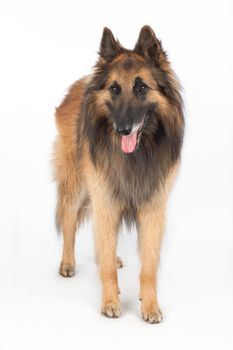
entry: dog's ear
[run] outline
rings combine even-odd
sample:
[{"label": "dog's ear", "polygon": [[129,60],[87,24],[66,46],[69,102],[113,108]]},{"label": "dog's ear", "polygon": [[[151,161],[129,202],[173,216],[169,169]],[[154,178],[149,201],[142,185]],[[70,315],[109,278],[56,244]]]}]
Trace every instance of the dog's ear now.
[{"label": "dog's ear", "polygon": [[141,29],[138,40],[134,49],[134,52],[148,59],[157,66],[159,66],[161,62],[166,56],[166,55],[162,48],[161,42],[156,37],[154,32],[151,27],[146,25]]},{"label": "dog's ear", "polygon": [[99,54],[105,61],[109,62],[111,61],[124,51],[123,47],[121,45],[118,40],[115,39],[110,29],[106,27],[105,27],[103,31],[100,47]]}]

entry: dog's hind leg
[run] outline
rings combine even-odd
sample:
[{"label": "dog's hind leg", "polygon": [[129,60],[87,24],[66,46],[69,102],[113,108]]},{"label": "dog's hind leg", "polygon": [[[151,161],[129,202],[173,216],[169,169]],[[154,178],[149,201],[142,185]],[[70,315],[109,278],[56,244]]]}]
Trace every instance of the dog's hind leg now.
[{"label": "dog's hind leg", "polygon": [[75,272],[75,258],[74,253],[75,239],[75,235],[77,228],[78,223],[78,219],[79,201],[75,195],[67,192],[67,189],[63,186],[59,186],[58,194],[57,217],[57,223],[61,230],[63,234],[63,249],[62,258],[59,270],[60,274],[65,277],[72,277]]}]

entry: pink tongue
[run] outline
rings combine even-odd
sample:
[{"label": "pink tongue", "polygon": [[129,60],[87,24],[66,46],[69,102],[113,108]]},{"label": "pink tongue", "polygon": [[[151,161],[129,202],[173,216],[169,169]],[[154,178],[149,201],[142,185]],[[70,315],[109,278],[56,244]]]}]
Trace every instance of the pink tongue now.
[{"label": "pink tongue", "polygon": [[136,131],[131,134],[126,136],[122,136],[121,143],[121,147],[123,151],[123,152],[127,153],[131,153],[135,150],[137,142],[137,131]]}]

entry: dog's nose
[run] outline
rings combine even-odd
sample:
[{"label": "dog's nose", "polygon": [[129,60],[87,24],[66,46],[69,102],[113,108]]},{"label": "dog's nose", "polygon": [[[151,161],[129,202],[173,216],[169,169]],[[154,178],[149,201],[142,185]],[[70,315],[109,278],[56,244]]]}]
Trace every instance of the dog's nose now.
[{"label": "dog's nose", "polygon": [[119,126],[116,128],[116,132],[121,135],[129,135],[131,133],[132,129],[133,128],[129,125],[124,125],[126,126]]}]

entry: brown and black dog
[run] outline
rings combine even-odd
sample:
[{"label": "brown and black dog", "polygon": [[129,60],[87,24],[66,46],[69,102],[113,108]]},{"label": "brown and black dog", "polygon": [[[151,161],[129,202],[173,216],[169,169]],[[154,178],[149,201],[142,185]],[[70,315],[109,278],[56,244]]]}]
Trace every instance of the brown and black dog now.
[{"label": "brown and black dog", "polygon": [[164,228],[166,204],[169,191],[179,166],[183,136],[184,124],[180,86],[160,42],[149,26],[143,26],[134,50],[126,50],[116,39],[108,28],[104,29],[100,47],[99,58],[92,74],[74,83],[56,112],[56,119],[59,135],[56,141],[54,162],[55,176],[58,186],[57,224],[63,233],[64,243],[60,274],[65,277],[73,277],[75,269],[75,258],[74,254],[75,234],[82,220],[90,213],[93,221],[96,250],[102,284],[102,313],[109,317],[119,317],[120,313],[119,292],[117,274],[117,266],[122,264],[116,254],[117,236],[123,219],[128,223],[135,222],[138,232],[141,263],[140,286],[141,309],[143,319],[152,323],[159,323],[163,318],[158,304],[156,289],[156,276],[161,240]]}]

